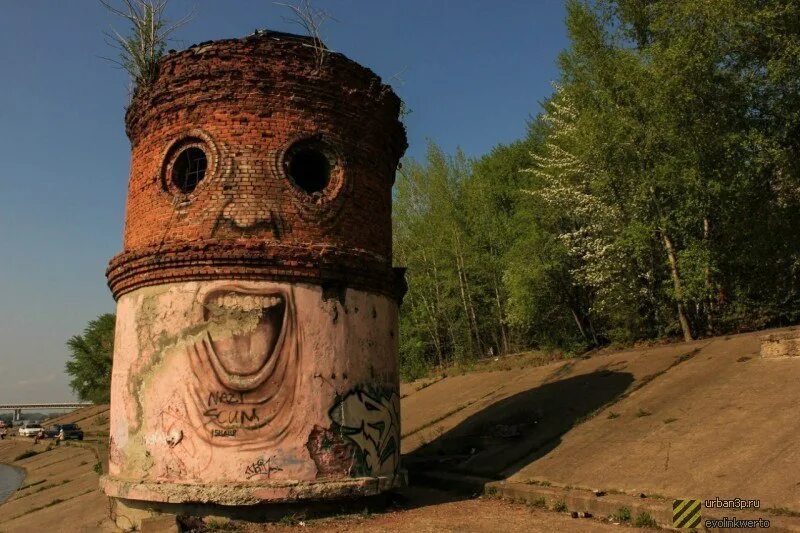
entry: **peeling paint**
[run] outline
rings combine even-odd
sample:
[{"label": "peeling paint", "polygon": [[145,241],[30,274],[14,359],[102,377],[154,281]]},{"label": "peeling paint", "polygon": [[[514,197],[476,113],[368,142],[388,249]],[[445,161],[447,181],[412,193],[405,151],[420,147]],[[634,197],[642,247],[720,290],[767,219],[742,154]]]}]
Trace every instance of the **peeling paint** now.
[{"label": "peeling paint", "polygon": [[[364,391],[397,391],[397,361],[377,354],[396,353],[395,341],[382,333],[397,326],[397,305],[388,297],[347,289],[346,298],[354,308],[375,310],[376,318],[370,313],[353,314],[331,327],[329,305],[340,305],[334,300],[324,301],[320,286],[219,280],[212,282],[190,282],[143,289],[121,297],[119,308],[120,336],[114,360],[112,419],[114,446],[110,470],[114,476],[163,483],[220,483],[286,480],[294,481],[394,475],[399,466],[388,444],[397,424],[390,410],[382,411],[386,433],[354,432],[358,415],[374,426],[372,412],[354,403],[353,383]],[[269,477],[259,474],[248,478],[247,467],[270,458]],[[286,305],[281,319],[263,309],[275,304]],[[342,416],[331,413],[334,406],[345,411]],[[237,376],[236,365],[250,373]]]}]

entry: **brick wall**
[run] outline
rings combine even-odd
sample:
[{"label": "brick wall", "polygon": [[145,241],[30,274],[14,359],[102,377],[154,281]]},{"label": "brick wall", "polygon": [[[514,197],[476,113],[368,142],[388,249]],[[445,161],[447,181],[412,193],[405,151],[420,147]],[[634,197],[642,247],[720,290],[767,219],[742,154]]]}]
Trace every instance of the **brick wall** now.
[{"label": "brick wall", "polygon": [[[399,99],[374,73],[339,54],[328,53],[319,70],[309,38],[266,32],[246,38],[201,44],[163,58],[158,79],[152,87],[137,91],[126,115],[126,128],[132,147],[123,252],[112,260],[107,273],[115,297],[141,286],[173,281],[229,277],[344,283],[395,295],[400,281],[391,268],[391,189],[398,161],[406,147],[405,131],[398,120]],[[331,163],[330,183],[316,194],[308,194],[293,182],[284,165],[296,146],[313,146]],[[183,194],[171,181],[172,160],[190,145],[205,151],[208,167],[204,178],[190,194]]]}]

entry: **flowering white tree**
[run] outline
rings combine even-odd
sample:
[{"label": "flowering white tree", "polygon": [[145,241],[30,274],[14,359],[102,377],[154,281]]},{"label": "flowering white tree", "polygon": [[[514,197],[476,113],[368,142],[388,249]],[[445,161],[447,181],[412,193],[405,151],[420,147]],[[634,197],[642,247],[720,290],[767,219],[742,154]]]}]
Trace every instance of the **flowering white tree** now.
[{"label": "flowering white tree", "polygon": [[592,183],[603,170],[587,162],[581,151],[583,141],[577,122],[577,112],[566,91],[557,86],[554,96],[548,103],[542,119],[550,130],[542,153],[533,153],[534,166],[526,171],[537,177],[542,187],[524,192],[537,196],[560,215],[559,238],[570,256],[577,260],[571,271],[575,282],[590,288],[595,296],[591,311],[602,315],[612,306],[621,304],[620,297],[631,294],[630,290],[641,291],[642,287],[627,287],[625,291],[619,291],[619,283],[626,279],[625,271],[627,267],[626,251],[619,241],[624,217],[619,208],[592,192]]}]

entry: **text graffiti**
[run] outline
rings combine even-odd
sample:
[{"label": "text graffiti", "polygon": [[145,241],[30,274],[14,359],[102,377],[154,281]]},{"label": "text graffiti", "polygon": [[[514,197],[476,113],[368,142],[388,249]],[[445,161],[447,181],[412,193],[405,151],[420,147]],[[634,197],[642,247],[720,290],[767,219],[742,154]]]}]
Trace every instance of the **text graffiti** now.
[{"label": "text graffiti", "polygon": [[244,393],[233,393],[217,391],[209,393],[207,406],[212,407],[221,404],[229,405],[244,404]]},{"label": "text graffiti", "polygon": [[245,475],[247,479],[260,475],[265,476],[269,479],[274,471],[275,472],[282,471],[282,468],[272,465],[272,457],[265,459],[261,458],[249,465],[245,470]]},{"label": "text graffiti", "polygon": [[221,425],[226,425],[243,426],[252,425],[258,423],[261,419],[256,408],[231,410],[220,410],[215,408],[204,411],[204,416],[213,421]]}]

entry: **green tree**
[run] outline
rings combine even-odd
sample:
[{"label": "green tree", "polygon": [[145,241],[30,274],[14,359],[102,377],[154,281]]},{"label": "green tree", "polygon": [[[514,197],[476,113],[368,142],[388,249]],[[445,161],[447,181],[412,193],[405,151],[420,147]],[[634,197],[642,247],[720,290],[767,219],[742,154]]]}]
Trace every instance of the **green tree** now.
[{"label": "green tree", "polygon": [[507,145],[495,147],[490,153],[473,162],[471,172],[463,184],[462,211],[464,230],[464,238],[468,251],[466,268],[473,282],[472,287],[478,318],[478,330],[483,343],[489,347],[484,352],[504,353],[524,346],[528,343],[519,337],[509,321],[508,292],[503,280],[504,273],[507,267],[509,250],[519,235],[519,228],[515,226],[515,213],[523,196],[522,191],[530,178],[520,170],[531,163],[530,150],[535,139],[531,136],[527,139]]},{"label": "green tree", "polygon": [[566,223],[557,232],[578,265],[571,268],[577,282],[594,292],[591,314],[609,339],[626,340],[679,333],[687,340],[701,334],[796,321],[798,252],[796,196],[797,166],[783,155],[797,142],[785,133],[800,109],[786,73],[797,73],[798,26],[795,6],[749,1],[689,2],[620,0],[568,3],[567,27],[572,44],[560,57],[561,78],[558,91],[545,106],[548,129],[546,148],[532,169],[546,183],[540,192],[552,207],[561,207]]},{"label": "green tree", "polygon": [[66,373],[71,376],[70,386],[82,401],[90,401],[97,404],[110,402],[110,385],[114,340],[115,314],[103,314],[88,323],[82,334],[71,337],[66,344],[70,352],[70,359],[66,364]]},{"label": "green tree", "polygon": [[401,366],[406,377],[467,358],[522,349],[555,345],[573,352],[610,342],[626,343],[646,338],[699,336],[795,323],[800,317],[800,133],[800,4],[751,0],[692,1],[688,0],[569,0],[566,23],[571,45],[559,56],[560,75],[554,92],[524,138],[471,161],[458,152],[450,157],[432,143],[423,162],[407,161],[398,178],[394,207],[395,258],[408,269],[409,292],[401,311]]},{"label": "green tree", "polygon": [[432,364],[445,365],[467,355],[475,337],[467,299],[470,289],[470,279],[464,280],[463,256],[465,252],[462,223],[459,211],[461,188],[468,163],[463,156],[447,157],[436,144],[430,143],[424,164],[414,161],[406,161],[398,175],[393,217],[395,258],[399,264],[408,268],[409,291],[405,298],[401,318],[401,364],[408,378],[423,372]]}]

